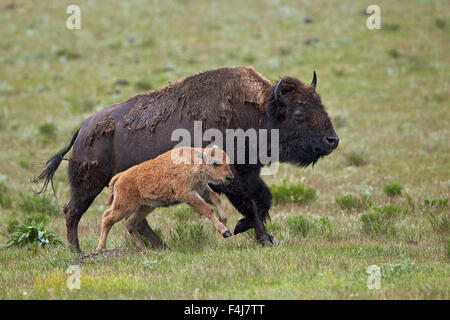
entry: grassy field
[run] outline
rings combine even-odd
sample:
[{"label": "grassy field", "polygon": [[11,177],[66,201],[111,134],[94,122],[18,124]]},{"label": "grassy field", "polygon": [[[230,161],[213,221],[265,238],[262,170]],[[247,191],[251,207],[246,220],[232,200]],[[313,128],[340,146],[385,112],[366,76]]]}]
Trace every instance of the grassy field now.
[{"label": "grassy field", "polygon": [[[0,249],[0,299],[212,299],[448,299],[450,287],[450,219],[448,201],[450,182],[450,119],[449,115],[450,35],[450,2],[425,0],[375,1],[381,8],[381,30],[367,30],[364,11],[373,1],[224,1],[0,1],[0,244],[5,245],[20,222],[35,224],[40,221],[64,243],[44,248],[14,246]],[[40,172],[46,159],[67,144],[83,119],[96,111],[143,91],[161,86],[190,74],[226,65],[250,65],[273,82],[285,74],[309,82],[315,69],[318,75],[318,90],[341,138],[339,148],[312,168],[302,169],[283,163],[277,175],[263,177],[275,195],[268,228],[279,243],[274,247],[260,247],[250,231],[225,240],[213,231],[211,223],[182,206],[158,210],[148,218],[150,225],[160,232],[172,250],[104,257],[79,262],[67,247],[62,206],[68,199],[67,162],[63,162],[55,177],[57,200],[49,190],[44,197],[34,196],[30,180]],[[81,220],[79,231],[82,248],[87,252],[95,252],[106,198],[105,190]],[[113,227],[107,248],[134,248],[122,222]],[[82,30],[69,30],[65,27],[67,6],[75,2],[81,6]],[[81,265],[81,289],[69,290],[66,285],[68,265]],[[367,267],[377,265],[381,271],[380,289],[369,289]],[[232,228],[241,216],[223,197]]]}]

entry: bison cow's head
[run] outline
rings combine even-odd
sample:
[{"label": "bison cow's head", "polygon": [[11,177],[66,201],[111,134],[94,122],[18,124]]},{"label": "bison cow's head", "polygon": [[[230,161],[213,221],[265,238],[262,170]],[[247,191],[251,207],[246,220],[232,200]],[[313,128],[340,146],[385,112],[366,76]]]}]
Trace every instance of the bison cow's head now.
[{"label": "bison cow's head", "polygon": [[273,94],[270,100],[270,114],[274,127],[279,128],[280,150],[279,160],[305,166],[316,163],[320,157],[330,154],[338,145],[339,139],[334,129],[330,119],[322,103],[319,95],[316,91],[317,79],[315,71],[310,85],[303,83],[297,79],[289,77],[285,77],[279,80],[274,89]]}]

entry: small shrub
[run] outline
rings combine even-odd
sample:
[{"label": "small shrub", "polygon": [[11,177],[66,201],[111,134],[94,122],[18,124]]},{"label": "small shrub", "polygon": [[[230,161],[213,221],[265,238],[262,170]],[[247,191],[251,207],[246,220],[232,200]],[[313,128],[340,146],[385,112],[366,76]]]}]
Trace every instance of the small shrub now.
[{"label": "small shrub", "polygon": [[23,169],[28,169],[30,168],[30,164],[28,160],[23,158],[20,158],[18,161],[20,167],[25,168]]},{"label": "small shrub", "polygon": [[313,220],[313,229],[316,234],[320,236],[331,236],[333,233],[331,222],[327,216],[323,216],[321,217]]},{"label": "small shrub", "polygon": [[26,213],[44,213],[52,216],[60,214],[60,210],[53,196],[45,195],[28,194],[20,193],[20,201],[17,205],[18,209]]},{"label": "small shrub", "polygon": [[446,27],[446,23],[445,19],[441,18],[436,18],[435,20],[435,24],[438,28],[443,29]]},{"label": "small shrub", "polygon": [[252,64],[256,61],[256,57],[255,55],[251,53],[247,53],[243,58],[243,62],[248,64]]},{"label": "small shrub", "polygon": [[266,228],[269,233],[275,233],[280,232],[283,228],[282,224],[277,222],[276,222],[271,221],[266,224]]},{"label": "small shrub", "polygon": [[183,205],[184,206],[178,206],[174,208],[174,214],[177,219],[181,221],[186,221],[198,216],[200,215],[191,208]]},{"label": "small shrub", "polygon": [[387,53],[390,57],[396,59],[400,57],[400,53],[394,48],[392,48],[388,50]]},{"label": "small shrub", "polygon": [[149,82],[141,80],[134,84],[135,89],[141,91],[147,91],[152,89],[152,85]]},{"label": "small shrub", "polygon": [[34,213],[30,215],[29,215],[25,218],[24,223],[30,225],[41,225],[39,224],[45,225],[50,221],[50,217],[46,214],[42,213]]},{"label": "small shrub", "polygon": [[433,214],[434,213],[429,213],[427,214],[427,218],[431,225],[433,229],[436,233],[448,233],[450,229],[450,219],[449,215],[450,215],[448,212],[444,212],[439,215]]},{"label": "small shrub", "polygon": [[20,224],[18,220],[9,220],[7,225],[7,229],[6,230],[8,234],[10,234],[16,231],[18,226],[20,225],[18,224]]},{"label": "small shrub", "polygon": [[39,126],[39,130],[40,134],[47,138],[52,139],[56,137],[57,127],[54,123],[44,123]]},{"label": "small shrub", "polygon": [[395,31],[399,30],[400,26],[399,24],[395,23],[384,23],[383,26],[383,30],[390,31]]},{"label": "small shrub", "polygon": [[6,193],[8,192],[8,188],[4,182],[0,182],[0,193]]},{"label": "small shrub", "polygon": [[290,231],[295,235],[304,237],[309,233],[313,226],[311,222],[304,216],[300,214],[299,215],[291,216],[286,220],[287,225]]},{"label": "small shrub", "polygon": [[154,46],[155,44],[155,40],[151,38],[146,38],[148,39],[143,40],[140,45],[142,46],[140,47],[146,48],[150,48]]},{"label": "small shrub", "polygon": [[56,51],[56,56],[59,58],[65,58],[69,60],[77,59],[81,58],[81,54],[78,53],[70,50],[69,49],[61,48]]},{"label": "small shrub", "polygon": [[271,185],[270,190],[272,194],[272,203],[275,207],[275,205],[287,203],[304,204],[308,203],[316,199],[317,197],[316,191],[314,189],[303,186],[300,184],[286,184],[284,183],[280,185]]},{"label": "small shrub", "polygon": [[122,42],[120,41],[114,41],[116,42],[111,42],[107,44],[107,47],[114,50],[120,49],[122,46]]},{"label": "small shrub", "polygon": [[385,194],[391,197],[402,195],[401,194],[404,186],[399,183],[392,183],[384,186],[383,190]]},{"label": "small shrub", "polygon": [[410,259],[406,259],[400,263],[396,263],[394,264],[390,263],[384,264],[380,266],[382,278],[386,280],[391,281],[397,278],[401,278],[409,274],[418,270],[419,268]]},{"label": "small shrub", "polygon": [[95,98],[96,97],[87,97],[80,99],[78,96],[72,95],[68,96],[67,95],[64,99],[70,106],[72,112],[75,113],[80,113],[89,112],[93,110],[95,106],[98,102]]},{"label": "small shrub", "polygon": [[445,246],[446,252],[448,257],[450,258],[450,238],[447,238]]},{"label": "small shrub", "polygon": [[444,198],[442,199],[424,199],[424,206],[428,208],[445,209],[448,205],[448,198]]},{"label": "small shrub", "polygon": [[7,119],[6,112],[4,110],[0,110],[0,130],[6,129],[7,125]]},{"label": "small shrub", "polygon": [[350,211],[354,209],[357,211],[365,210],[371,206],[371,201],[368,195],[363,195],[358,198],[349,194],[340,198],[336,198],[336,202],[337,202],[341,210]]},{"label": "small shrub", "polygon": [[413,198],[408,194],[406,194],[405,197],[408,204],[411,208],[412,209],[414,210],[416,208],[416,204]]},{"label": "small shrub", "polygon": [[360,217],[360,221],[362,222],[364,231],[370,234],[377,235],[396,234],[396,229],[394,225],[395,221],[399,214],[402,210],[402,207],[390,204],[385,206],[381,207],[374,208],[374,210],[363,214]]},{"label": "small shrub", "polygon": [[3,208],[11,208],[12,206],[12,199],[10,195],[5,194],[1,192],[0,193],[0,206]]},{"label": "small shrub", "polygon": [[23,247],[28,246],[33,246],[35,249],[39,247],[44,247],[50,245],[55,245],[62,244],[62,241],[58,239],[58,236],[54,233],[44,229],[42,224],[38,225],[18,224],[15,228],[15,232],[9,234],[9,239],[6,244],[6,247],[9,248],[13,246]]},{"label": "small shrub", "polygon": [[353,166],[358,167],[366,165],[368,162],[366,159],[366,157],[364,155],[357,152],[352,152],[348,154],[347,153],[346,160],[348,166]]},{"label": "small shrub", "polygon": [[200,249],[206,246],[210,240],[210,236],[204,229],[202,224],[198,224],[188,223],[184,222],[177,225],[175,232],[171,231],[170,236],[171,241],[174,246],[180,248],[193,248]]},{"label": "small shrub", "polygon": [[8,193],[8,189],[4,183],[0,183],[0,206],[3,208],[11,208],[12,206],[12,198]]}]

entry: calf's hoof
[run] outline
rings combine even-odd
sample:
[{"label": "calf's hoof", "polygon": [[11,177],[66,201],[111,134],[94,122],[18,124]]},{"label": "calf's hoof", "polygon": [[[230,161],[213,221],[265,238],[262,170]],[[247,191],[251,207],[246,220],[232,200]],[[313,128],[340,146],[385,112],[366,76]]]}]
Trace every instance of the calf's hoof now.
[{"label": "calf's hoof", "polygon": [[230,231],[228,230],[221,235],[225,238],[227,238],[232,236],[232,235]]}]

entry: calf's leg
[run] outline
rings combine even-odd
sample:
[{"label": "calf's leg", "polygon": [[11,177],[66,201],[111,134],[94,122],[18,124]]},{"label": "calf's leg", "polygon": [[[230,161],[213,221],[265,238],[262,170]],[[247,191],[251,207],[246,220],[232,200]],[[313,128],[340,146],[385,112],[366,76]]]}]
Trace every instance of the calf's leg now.
[{"label": "calf's leg", "polygon": [[212,221],[215,227],[220,234],[225,238],[232,236],[231,232],[227,228],[227,227],[220,222],[215,215],[212,209],[200,196],[197,192],[193,192],[186,195],[182,197],[185,202],[198,212]]},{"label": "calf's leg", "polygon": [[226,226],[227,222],[227,216],[222,207],[219,195],[212,190],[212,189],[208,187],[208,200],[217,208],[219,215],[219,221]]},{"label": "calf's leg", "polygon": [[99,243],[97,249],[100,252],[105,249],[106,245],[106,240],[109,232],[111,228],[114,224],[122,219],[126,214],[126,213],[119,210],[114,210],[112,207],[104,212],[102,223],[101,232]]}]

